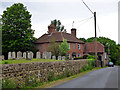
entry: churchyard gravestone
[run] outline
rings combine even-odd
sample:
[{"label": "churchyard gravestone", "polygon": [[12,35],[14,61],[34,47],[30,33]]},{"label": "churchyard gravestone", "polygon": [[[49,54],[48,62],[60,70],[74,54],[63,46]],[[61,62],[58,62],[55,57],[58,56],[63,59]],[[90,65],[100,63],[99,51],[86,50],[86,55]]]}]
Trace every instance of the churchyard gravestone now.
[{"label": "churchyard gravestone", "polygon": [[22,52],[20,51],[18,52],[17,53],[17,59],[19,59],[17,60],[22,59]]},{"label": "churchyard gravestone", "polygon": [[8,52],[8,59],[12,59],[12,53],[10,52]]},{"label": "churchyard gravestone", "polygon": [[43,59],[47,59],[47,52],[45,52],[47,51],[43,52],[42,57]]},{"label": "churchyard gravestone", "polygon": [[62,60],[65,60],[65,56],[62,56]]},{"label": "churchyard gravestone", "polygon": [[41,58],[41,53],[40,52],[36,52],[36,58],[39,59]]},{"label": "churchyard gravestone", "polygon": [[14,52],[12,52],[12,59],[16,59],[16,53]]},{"label": "churchyard gravestone", "polygon": [[52,56],[52,59],[56,59],[56,56]]},{"label": "churchyard gravestone", "polygon": [[33,54],[30,50],[30,52],[28,52],[28,60],[31,60],[33,58]]},{"label": "churchyard gravestone", "polygon": [[34,56],[33,52],[30,52],[32,56],[31,56],[33,60],[33,54]]},{"label": "churchyard gravestone", "polygon": [[58,60],[61,60],[61,56],[58,56]]},{"label": "churchyard gravestone", "polygon": [[2,55],[1,58],[3,60],[5,60],[4,55]]},{"label": "churchyard gravestone", "polygon": [[23,58],[26,59],[26,52],[23,52]]},{"label": "churchyard gravestone", "polygon": [[52,53],[51,52],[47,52],[47,59],[51,59],[51,57]]}]

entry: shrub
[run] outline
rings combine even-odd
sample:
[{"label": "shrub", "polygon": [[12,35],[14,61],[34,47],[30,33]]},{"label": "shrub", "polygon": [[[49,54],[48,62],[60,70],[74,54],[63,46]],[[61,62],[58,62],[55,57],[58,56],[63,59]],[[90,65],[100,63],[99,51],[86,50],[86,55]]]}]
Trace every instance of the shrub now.
[{"label": "shrub", "polygon": [[66,70],[66,77],[70,77],[71,75],[70,71],[68,70]]},{"label": "shrub", "polygon": [[82,57],[75,57],[74,60],[84,59]]},{"label": "shrub", "polygon": [[7,60],[6,62],[5,60],[4,64],[8,64]]},{"label": "shrub", "polygon": [[83,71],[84,71],[88,70],[88,66],[86,65],[83,66]]},{"label": "shrub", "polygon": [[88,55],[87,59],[95,60],[95,56],[91,55]]},{"label": "shrub", "polygon": [[25,82],[25,86],[34,86],[32,87],[38,86],[36,85],[40,82],[39,81],[35,76],[29,76],[31,75],[27,76]]},{"label": "shrub", "polygon": [[51,81],[55,80],[54,74],[55,73],[51,71],[49,74],[48,82],[49,81]]},{"label": "shrub", "polygon": [[16,85],[14,80],[12,79],[6,79],[2,81],[2,88],[16,88]]}]

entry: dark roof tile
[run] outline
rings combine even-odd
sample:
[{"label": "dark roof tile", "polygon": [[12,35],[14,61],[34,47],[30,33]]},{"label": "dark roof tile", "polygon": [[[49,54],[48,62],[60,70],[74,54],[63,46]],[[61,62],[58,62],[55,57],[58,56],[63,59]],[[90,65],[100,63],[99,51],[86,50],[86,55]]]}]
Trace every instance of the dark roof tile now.
[{"label": "dark roof tile", "polygon": [[68,42],[74,42],[81,43],[85,43],[74,36],[68,33],[61,32],[57,32],[55,33],[50,34],[52,35],[46,34],[42,35],[41,37],[37,39],[35,43],[47,43],[52,41],[53,39],[57,42],[61,42],[65,39],[67,39]]}]

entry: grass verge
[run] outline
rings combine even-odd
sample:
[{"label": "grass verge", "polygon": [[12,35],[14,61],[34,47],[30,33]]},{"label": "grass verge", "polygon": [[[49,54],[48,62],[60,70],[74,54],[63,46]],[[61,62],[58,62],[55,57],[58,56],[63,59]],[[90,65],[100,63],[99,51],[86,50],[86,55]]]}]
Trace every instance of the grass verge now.
[{"label": "grass verge", "polygon": [[59,60],[47,59],[34,59],[30,60],[22,59],[20,60],[4,60],[0,63],[5,64],[13,64],[26,63],[39,62],[51,62],[62,61],[66,61],[64,60]]},{"label": "grass verge", "polygon": [[81,76],[88,73],[99,69],[105,68],[107,67],[101,67],[103,68],[99,67],[97,67],[91,70],[88,70],[75,75],[61,79],[49,82],[45,82],[43,83],[38,87],[35,88],[49,88],[57,85],[68,81]]}]

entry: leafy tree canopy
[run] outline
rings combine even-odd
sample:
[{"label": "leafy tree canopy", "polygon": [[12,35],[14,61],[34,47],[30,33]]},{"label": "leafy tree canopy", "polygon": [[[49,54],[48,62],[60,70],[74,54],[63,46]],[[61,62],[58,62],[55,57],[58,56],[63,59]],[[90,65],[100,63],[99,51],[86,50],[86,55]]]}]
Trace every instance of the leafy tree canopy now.
[{"label": "leafy tree canopy", "polygon": [[58,32],[66,32],[66,28],[65,30],[63,25],[61,25],[61,21],[60,20],[56,20],[56,19],[52,21],[51,20],[51,24],[55,25],[57,33]]},{"label": "leafy tree canopy", "polygon": [[66,53],[70,50],[69,47],[69,46],[66,39],[64,39],[62,43],[60,44],[62,45],[59,45],[60,52],[62,56],[65,55],[66,55]]},{"label": "leafy tree canopy", "polygon": [[49,45],[48,51],[52,52],[52,56],[53,55],[57,57],[59,56],[60,52],[59,47],[59,43],[57,43],[56,44],[55,39],[52,39],[51,43],[50,41],[50,47]]},{"label": "leafy tree canopy", "polygon": [[[119,54],[120,50],[119,47],[120,49],[120,45],[117,45],[115,41],[105,37],[100,37],[96,39],[98,40],[96,41],[98,41],[104,45],[105,51],[106,52],[108,53],[108,46],[110,50],[110,57],[112,62],[116,63],[120,58],[120,52]],[[87,40],[84,40],[84,38],[80,38],[80,40],[88,42],[93,42],[94,41],[94,37],[90,37],[92,38],[88,38]]]},{"label": "leafy tree canopy", "polygon": [[3,25],[2,26],[2,48],[3,54],[5,54],[9,52],[10,51],[25,51],[29,50],[33,51],[34,47],[34,44],[31,42],[34,42],[35,38],[33,36],[34,32],[35,31],[31,29],[31,15],[29,11],[27,11],[27,8],[21,3],[17,3],[13,4],[10,8],[9,6],[4,12],[3,10],[2,21]]}]

